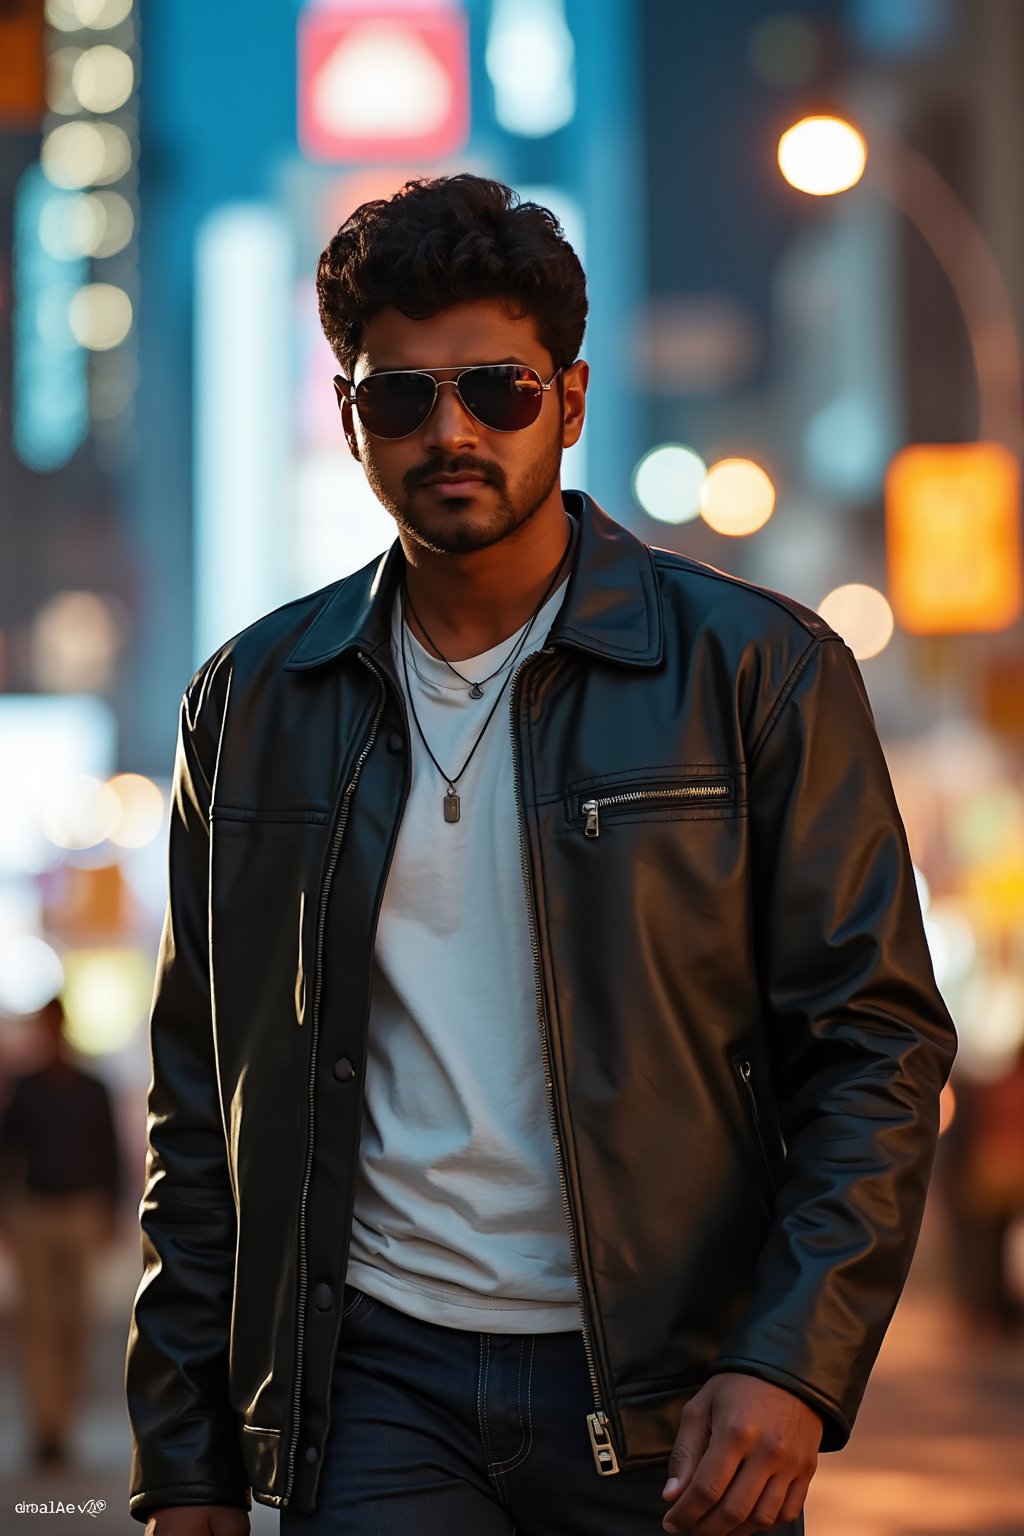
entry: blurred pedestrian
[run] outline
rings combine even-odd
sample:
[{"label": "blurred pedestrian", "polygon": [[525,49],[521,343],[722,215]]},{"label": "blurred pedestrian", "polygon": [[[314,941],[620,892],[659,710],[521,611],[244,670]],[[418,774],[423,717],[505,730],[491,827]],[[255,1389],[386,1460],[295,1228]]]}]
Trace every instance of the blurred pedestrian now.
[{"label": "blurred pedestrian", "polygon": [[964,1072],[956,1079],[957,1110],[940,1164],[953,1238],[952,1253],[958,1298],[966,1321],[981,1334],[1009,1337],[1024,1330],[1024,1296],[1014,1278],[1010,1239],[1014,1227],[1024,1216],[1024,1045],[1005,1069],[988,1079],[973,1079]]},{"label": "blurred pedestrian", "polygon": [[76,1064],[65,1036],[65,1013],[57,996],[42,1008],[37,1018],[45,1039],[43,1065],[17,1079],[0,1123],[0,1188],[3,1194],[3,1230],[13,1250],[19,1292],[21,1361],[35,1463],[43,1466],[63,1460],[82,1395],[90,1322],[90,1266],[101,1248],[116,1237],[121,1174],[119,1153],[110,1097],[105,1084]]}]

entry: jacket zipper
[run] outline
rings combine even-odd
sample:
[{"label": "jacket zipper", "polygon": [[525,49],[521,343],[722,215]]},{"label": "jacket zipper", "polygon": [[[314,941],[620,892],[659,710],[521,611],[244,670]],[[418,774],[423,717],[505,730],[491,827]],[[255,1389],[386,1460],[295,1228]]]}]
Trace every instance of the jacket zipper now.
[{"label": "jacket zipper", "polygon": [[[530,658],[518,664],[511,681],[509,706],[512,747],[514,791],[530,939],[534,966],[536,1004],[549,1119],[555,1150],[564,1214],[569,1234],[574,1276],[579,1298],[583,1341],[594,1400],[594,1411],[586,1416],[588,1434],[597,1474],[610,1477],[620,1471],[616,1452],[610,1436],[608,1417],[601,1404],[601,1392],[588,1327],[586,1303],[583,1290],[575,1227],[563,1162],[554,1098],[550,1054],[544,1013],[543,994],[532,885],[526,849],[524,822],[520,808],[520,788],[515,723],[515,701],[517,680]],[[543,647],[544,654],[553,654],[554,647]]]},{"label": "jacket zipper", "polygon": [[700,799],[719,800],[730,797],[733,788],[728,781],[705,781],[691,784],[654,789],[640,789],[589,799],[582,803],[581,810],[585,817],[584,830],[586,836],[597,838],[600,833],[599,813],[601,808],[648,800],[679,799],[689,800]]},{"label": "jacket zipper", "polygon": [[749,1109],[749,1117],[752,1123],[761,1157],[770,1188],[774,1191],[776,1184],[763,1134],[759,1111],[753,1085],[753,1070],[750,1058],[740,1057],[733,1062]]},{"label": "jacket zipper", "polygon": [[313,1162],[316,1059],[318,1038],[318,1013],[322,979],[322,952],[328,895],[348,816],[349,806],[363,766],[376,739],[386,700],[386,684],[380,672],[360,651],[358,657],[377,677],[380,687],[380,696],[369,736],[355,764],[350,782],[344,792],[338,812],[329,864],[321,887],[315,960],[316,977],[311,1018],[311,1048],[308,1090],[308,1115],[309,1127],[306,1164],[300,1198],[298,1221],[299,1253],[299,1283],[295,1375],[293,1397],[293,1426],[284,1499],[289,1500],[292,1491],[300,1421],[305,1309],[308,1278],[306,1247],[306,1209]]}]

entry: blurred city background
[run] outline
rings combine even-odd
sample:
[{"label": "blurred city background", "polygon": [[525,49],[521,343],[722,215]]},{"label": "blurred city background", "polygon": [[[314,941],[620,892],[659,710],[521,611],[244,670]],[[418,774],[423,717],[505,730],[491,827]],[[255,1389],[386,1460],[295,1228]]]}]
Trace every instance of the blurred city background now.
[{"label": "blurred city background", "polygon": [[[3,0],[0,4],[0,1096],[5,1199],[0,1250],[0,1529],[14,1529],[18,1500],[97,1500],[60,1529],[139,1530],[127,1515],[128,1434],[121,1389],[127,1317],[140,1269],[138,1227],[149,1063],[146,1024],[166,888],[167,797],[180,692],[201,660],[256,616],[364,564],[394,537],[342,440],[312,279],[319,250],[351,209],[417,175],[466,169],[498,177],[556,211],[588,270],[591,313],[583,353],[592,366],[587,426],[562,473],[643,538],[793,595],[826,615],[859,656],[911,841],[936,972],[963,1040],[920,1251],[848,1451],[824,1459],[809,1500],[809,1536],[1023,1536],[1024,1504],[1024,677],[1020,467],[1024,433],[1024,6],[1017,0],[751,0],[255,0],[243,7],[190,0]],[[38,1275],[19,1261],[18,1161],[42,1114],[54,1188],[91,1180],[92,1208],[39,1237]],[[32,1357],[46,1304],[57,1309],[49,1366]],[[54,1419],[47,1446],[29,1410],[29,1386]],[[253,1531],[276,1531],[277,1515],[255,1507]]]}]

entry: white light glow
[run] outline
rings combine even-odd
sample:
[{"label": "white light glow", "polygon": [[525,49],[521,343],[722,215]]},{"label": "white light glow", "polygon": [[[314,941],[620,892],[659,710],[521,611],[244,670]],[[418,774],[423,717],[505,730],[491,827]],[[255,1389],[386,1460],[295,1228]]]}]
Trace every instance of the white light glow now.
[{"label": "white light glow", "polygon": [[865,660],[877,655],[888,645],[894,631],[894,616],[885,595],[873,587],[858,583],[851,583],[836,588],[826,596],[818,606],[818,611],[825,620],[845,641],[858,660]]},{"label": "white light glow", "polygon": [[61,990],[64,979],[64,969],[59,956],[52,946],[36,935],[22,934],[0,942],[0,1007],[11,1014],[22,1015],[34,1013]]},{"label": "white light glow", "polygon": [[782,134],[778,148],[778,162],[784,178],[798,190],[817,196],[834,195],[855,185],[863,175],[867,159],[867,147],[864,138],[853,125],[839,118],[817,116],[804,119]]},{"label": "white light glow", "polygon": [[121,807],[117,796],[108,784],[90,775],[77,775],[66,780],[51,796],[43,812],[42,825],[46,836],[57,846],[67,849],[82,849],[94,847],[109,837],[121,819]]},{"label": "white light glow", "polygon": [[122,177],[130,167],[132,155],[130,142],[124,130],[112,123],[77,120],[59,125],[50,131],[44,139],[40,154],[40,162],[47,178],[54,186],[70,189],[113,183]]},{"label": "white light glow", "polygon": [[485,57],[486,67],[495,92],[495,116],[506,131],[527,137],[543,137],[569,124],[576,112],[575,55],[573,36],[567,25],[562,0],[493,0]]},{"label": "white light glow", "polygon": [[133,0],[70,0],[70,7],[81,27],[96,30],[108,30],[118,25],[130,15],[132,10]]},{"label": "white light glow", "polygon": [[289,450],[291,310],[293,234],[284,212],[260,205],[221,205],[200,227],[196,247],[196,296],[194,320],[195,568],[196,663],[247,624],[292,596],[286,539],[286,466]]},{"label": "white light glow", "polygon": [[699,494],[707,472],[706,463],[693,449],[677,444],[663,444],[652,449],[643,456],[634,469],[633,490],[636,500],[649,516],[662,522],[677,524],[692,520],[699,516]]},{"label": "white light glow", "polygon": [[71,299],[68,315],[70,328],[78,343],[92,351],[105,351],[119,345],[129,333],[132,323],[132,306],[128,295],[121,289],[107,283],[93,283],[80,288]]},{"label": "white light glow", "polygon": [[115,110],[126,102],[131,94],[134,82],[134,71],[131,57],[122,50],[106,44],[102,44],[84,50],[74,65],[72,73],[72,86],[78,99],[86,110],[98,113],[107,113]]},{"label": "white light glow", "polygon": [[426,42],[414,29],[397,27],[394,21],[369,21],[354,26],[316,74],[311,104],[313,115],[324,131],[341,136],[403,138],[432,132],[445,122],[450,109],[451,85],[444,68]]}]

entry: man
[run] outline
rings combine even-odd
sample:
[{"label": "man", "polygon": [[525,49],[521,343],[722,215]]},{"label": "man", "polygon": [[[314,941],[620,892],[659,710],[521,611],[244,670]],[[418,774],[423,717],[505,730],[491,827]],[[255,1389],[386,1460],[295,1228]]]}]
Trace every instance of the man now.
[{"label": "man", "polygon": [[818,1451],[844,1444],[916,1243],[954,1031],[932,977],[905,837],[856,663],[822,618],[794,602],[637,539],[582,493],[560,490],[560,457],[582,429],[589,367],[579,357],[587,306],[583,271],[552,215],[497,183],[467,175],[422,181],[356,211],[326,248],[317,273],[322,322],[342,370],[335,383],[346,441],[399,530],[391,550],[359,572],[269,614],[220,648],[195,674],[181,702],[170,850],[170,896],[152,1017],[150,1153],[142,1216],[145,1267],[129,1338],[127,1392],[135,1440],[130,1507],[152,1536],[233,1536],[248,1529],[249,1494],[281,1510],[281,1535],[629,1536],[655,1528],[730,1536],[771,1528],[795,1534]]},{"label": "man", "polygon": [[34,1462],[41,1467],[64,1461],[84,1391],[90,1328],[90,1269],[101,1248],[117,1237],[117,1210],[122,1182],[119,1151],[110,1094],[104,1082],[78,1065],[66,1039],[64,1006],[56,995],[36,1015],[44,1047],[40,1067],[17,1078],[0,1123],[0,1184],[11,1205],[2,1226],[12,1245],[18,1279],[21,1355]]}]

